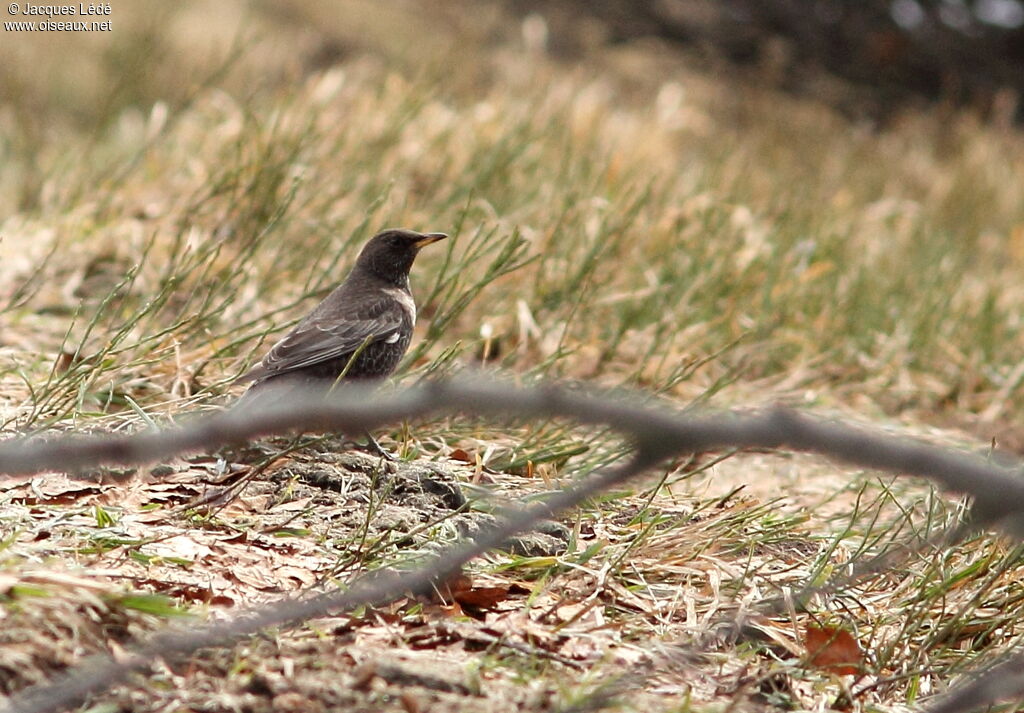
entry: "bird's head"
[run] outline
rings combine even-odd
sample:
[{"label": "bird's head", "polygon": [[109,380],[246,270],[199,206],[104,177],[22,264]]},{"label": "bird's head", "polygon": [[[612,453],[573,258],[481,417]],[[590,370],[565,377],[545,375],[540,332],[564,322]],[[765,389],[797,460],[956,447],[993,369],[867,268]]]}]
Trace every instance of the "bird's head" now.
[{"label": "bird's head", "polygon": [[422,233],[398,229],[389,229],[376,234],[363,248],[357,260],[357,267],[362,267],[375,276],[392,284],[401,286],[407,284],[409,272],[419,250],[425,246],[448,237],[445,233]]}]

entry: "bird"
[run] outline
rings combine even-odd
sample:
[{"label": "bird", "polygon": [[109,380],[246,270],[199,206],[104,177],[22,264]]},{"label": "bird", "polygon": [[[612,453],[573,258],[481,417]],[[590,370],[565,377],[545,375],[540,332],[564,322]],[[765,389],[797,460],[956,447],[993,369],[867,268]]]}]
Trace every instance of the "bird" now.
[{"label": "bird", "polygon": [[[363,247],[347,277],[283,338],[275,344],[257,365],[235,381],[252,383],[238,403],[250,403],[263,393],[285,393],[288,387],[322,388],[326,394],[337,382],[381,380],[394,372],[410,344],[416,319],[416,307],[409,284],[409,274],[417,254],[423,247],[449,237],[444,233],[421,233],[403,229],[388,229],[375,234]],[[381,455],[388,455],[368,432],[371,449]]]}]

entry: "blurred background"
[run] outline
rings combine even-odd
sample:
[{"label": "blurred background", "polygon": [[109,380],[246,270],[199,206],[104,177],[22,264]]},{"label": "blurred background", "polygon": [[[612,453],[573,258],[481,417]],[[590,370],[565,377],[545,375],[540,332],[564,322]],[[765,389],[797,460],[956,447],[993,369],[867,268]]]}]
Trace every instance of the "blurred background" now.
[{"label": "blurred background", "polygon": [[[468,53],[521,46],[524,41],[561,62],[579,61],[596,52],[625,47],[686,54],[689,59],[719,72],[825,98],[856,116],[883,117],[910,101],[943,101],[1020,119],[1020,108],[1013,99],[1024,87],[1024,3],[1016,0],[542,0],[427,3],[403,0],[380,4],[366,1],[253,3],[234,0],[211,7],[204,3],[112,3],[113,31],[99,34],[5,32],[0,80],[5,106],[23,132],[46,117],[59,116],[78,127],[96,127],[125,107],[145,107],[158,100],[182,100],[215,61],[230,65],[236,77],[220,76],[218,85],[265,90],[366,53],[430,73]],[[4,15],[5,20],[34,19]]]},{"label": "blurred background", "polygon": [[[413,370],[484,364],[530,374],[652,389],[689,402],[714,397],[724,404],[771,398],[847,404],[863,411],[979,426],[1020,414],[1024,240],[1022,117],[1024,8],[1019,0],[680,0],[373,2],[369,0],[226,2],[114,2],[109,32],[5,32],[0,51],[0,371],[16,418],[59,418],[85,406],[104,412],[128,402],[170,405],[176,398],[221,394],[261,349],[339,279],[353,247],[385,224],[461,233],[448,255],[426,256],[417,276],[425,319],[408,365]],[[1000,438],[1017,443],[1016,427],[998,426]]]}]

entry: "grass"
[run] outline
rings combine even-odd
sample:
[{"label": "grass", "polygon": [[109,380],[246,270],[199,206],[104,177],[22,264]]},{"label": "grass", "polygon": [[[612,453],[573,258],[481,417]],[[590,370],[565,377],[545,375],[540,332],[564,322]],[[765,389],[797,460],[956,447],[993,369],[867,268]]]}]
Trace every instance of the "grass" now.
[{"label": "grass", "polygon": [[[65,418],[72,407],[124,405],[119,385],[100,378],[115,367],[120,375],[158,367],[184,346],[191,367],[208,377],[187,391],[217,393],[269,327],[283,328],[340,279],[346,255],[374,228],[393,223],[459,231],[443,260],[426,254],[419,271],[435,275],[425,295],[431,319],[412,357],[413,363],[448,347],[447,360],[473,363],[486,326],[490,360],[513,371],[666,391],[687,399],[699,396],[724,372],[740,364],[745,380],[807,377],[796,385],[829,392],[833,383],[873,385],[868,394],[890,412],[903,409],[981,411],[1012,377],[1021,340],[1000,234],[1011,238],[1022,212],[1008,197],[1014,186],[979,175],[972,153],[1012,170],[1014,137],[980,131],[966,118],[953,127],[942,157],[918,119],[898,136],[874,137],[812,106],[791,109],[804,121],[750,124],[769,98],[733,99],[734,124],[711,136],[666,127],[642,106],[616,116],[611,83],[597,77],[557,91],[494,92],[479,99],[478,116],[425,97],[430,88],[382,71],[360,68],[316,77],[286,99],[240,105],[215,94],[198,97],[155,144],[141,142],[148,158],[119,180],[132,188],[100,202],[70,191],[74,203],[47,205],[36,217],[92,208],[60,231],[67,246],[31,265],[34,285],[79,279],[68,305],[16,293],[8,318],[34,320],[45,310],[65,313],[32,327],[66,332],[72,369],[41,378],[56,360],[16,365],[38,405],[17,424]],[[170,391],[165,379],[139,380],[124,393],[137,401]],[[90,150],[114,153],[126,140],[115,131]],[[545,88],[557,81],[550,66],[539,65],[533,85]],[[921,185],[922,164],[946,180],[947,188]],[[684,365],[723,351],[695,375]],[[85,171],[65,177],[86,186],[97,178]],[[82,272],[80,251],[94,250]],[[164,196],[140,206],[138,195]],[[161,185],[167,175],[182,185]]]},{"label": "grass", "polygon": [[[145,429],[224,403],[240,390],[230,382],[342,278],[358,246],[381,226],[446,231],[456,238],[423,253],[412,274],[422,320],[400,380],[469,367],[500,370],[526,383],[556,377],[610,390],[638,389],[675,406],[743,407],[778,400],[903,424],[942,442],[965,439],[929,426],[955,424],[988,441],[1020,447],[1012,426],[1024,409],[1019,275],[1024,259],[1024,140],[1016,129],[983,124],[969,113],[904,111],[884,128],[852,124],[827,107],[759,88],[757,79],[707,75],[679,56],[648,46],[603,47],[570,67],[528,49],[494,6],[471,16],[404,3],[401,14],[352,0],[329,9],[295,0],[274,11],[226,2],[216,33],[193,8],[117,9],[110,38],[62,36],[57,51],[21,35],[0,48],[0,179],[0,426],[5,432]],[[570,551],[549,559],[493,555],[480,574],[542,582],[524,612],[551,611],[529,620],[546,647],[568,658],[580,653],[564,642],[594,641],[608,659],[699,632],[715,615],[832,578],[860,562],[912,546],[896,572],[875,573],[787,613],[758,620],[767,639],[748,650],[724,647],[719,686],[748,695],[749,679],[784,674],[790,688],[772,693],[798,705],[839,700],[839,683],[786,655],[807,615],[842,617],[870,648],[861,701],[879,707],[911,705],[987,657],[1017,645],[1019,549],[980,534],[952,548],[920,548],[961,516],[955,506],[925,490],[759,453],[673,464],[636,493],[614,493],[575,514]],[[441,459],[460,448],[503,479],[475,487],[515,501],[620,458],[626,447],[613,435],[560,422],[496,424],[447,419],[394,430],[404,455]],[[0,511],[7,575],[21,581],[32,568],[119,552],[159,567],[140,533],[119,533],[129,505],[43,501],[34,514],[20,493]],[[415,543],[369,529],[391,492],[385,487],[353,531],[333,542],[315,517],[296,531],[319,534],[314,554],[339,568],[403,560],[459,534],[447,517],[416,531]],[[648,682],[633,704],[701,710],[713,697],[662,660],[665,682]],[[485,667],[503,669],[508,655],[526,680],[557,681],[546,659],[491,653]],[[591,679],[575,678],[559,695],[567,701],[594,693]],[[43,545],[31,535],[63,518],[72,523]],[[212,531],[241,525],[227,516],[202,521]],[[601,638],[610,619],[619,637]],[[65,586],[68,603],[82,585]]]}]

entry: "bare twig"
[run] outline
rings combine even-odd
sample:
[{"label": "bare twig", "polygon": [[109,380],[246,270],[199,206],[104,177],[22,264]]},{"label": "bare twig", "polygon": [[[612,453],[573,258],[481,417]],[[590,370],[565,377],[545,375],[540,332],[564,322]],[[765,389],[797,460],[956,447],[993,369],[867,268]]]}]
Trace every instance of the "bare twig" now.
[{"label": "bare twig", "polygon": [[510,536],[554,515],[635,475],[654,464],[652,459],[639,456],[618,467],[601,472],[528,508],[509,513],[500,524],[484,530],[471,540],[408,572],[379,571],[363,577],[346,590],[303,599],[285,599],[253,609],[230,620],[201,627],[175,628],[155,635],[117,660],[100,658],[85,662],[54,682],[33,687],[11,697],[0,709],[0,713],[51,713],[79,705],[90,696],[106,690],[127,678],[131,673],[145,669],[158,659],[183,657],[201,648],[227,644],[268,628],[291,625],[333,612],[347,611],[359,606],[385,603],[409,593],[424,594],[431,592],[434,584],[456,574],[466,562],[504,543]]},{"label": "bare twig", "polygon": [[992,666],[976,679],[954,690],[927,709],[927,713],[968,713],[988,708],[997,702],[1024,698],[1024,654],[1015,653],[1001,663]]},{"label": "bare twig", "polygon": [[20,475],[53,470],[78,470],[106,463],[137,464],[292,430],[331,430],[355,434],[391,423],[442,413],[458,412],[480,416],[565,417],[582,424],[606,425],[632,437],[643,452],[665,458],[676,454],[729,447],[750,448],[784,448],[815,453],[864,467],[929,478],[948,490],[975,497],[975,513],[985,522],[1000,521],[1015,531],[1024,529],[1024,477],[975,456],[950,452],[919,442],[871,432],[839,423],[816,421],[783,407],[746,414],[732,413],[708,417],[687,417],[675,412],[553,386],[525,389],[464,377],[423,384],[388,396],[363,387],[341,388],[325,400],[319,393],[293,392],[276,404],[256,410],[234,409],[198,419],[180,428],[129,435],[16,440],[0,444],[0,473]]},{"label": "bare twig", "polygon": [[331,612],[388,601],[409,592],[426,592],[436,582],[457,572],[465,563],[515,534],[668,458],[683,453],[724,448],[783,448],[811,452],[869,468],[930,478],[948,490],[973,495],[979,519],[1024,531],[1024,478],[972,456],[835,423],[820,422],[785,409],[697,417],[552,386],[527,390],[462,377],[459,381],[440,381],[417,386],[387,397],[361,388],[344,388],[327,398],[298,392],[258,411],[235,409],[196,420],[180,428],[122,436],[39,439],[0,443],[0,473],[14,474],[83,469],[105,463],[136,464],[291,430],[334,430],[354,434],[400,420],[457,412],[479,416],[562,417],[584,424],[607,425],[629,436],[635,444],[632,459],[616,468],[600,472],[538,504],[508,514],[501,523],[411,572],[380,571],[357,581],[346,591],[301,599],[289,599],[259,608],[226,622],[158,633],[117,661],[102,659],[85,663],[54,684],[27,689],[9,700],[0,713],[42,713],[70,707],[146,668],[157,658],[184,656],[202,647],[225,644],[269,627],[288,625]]}]

